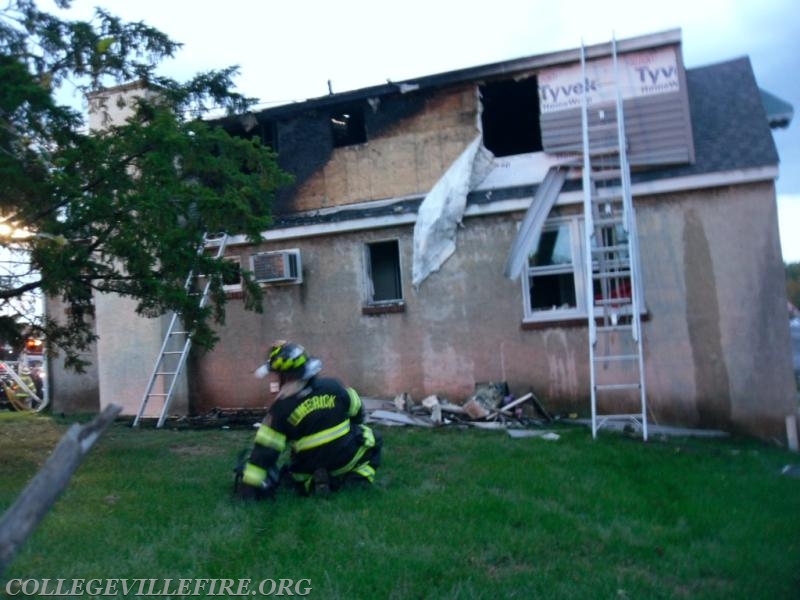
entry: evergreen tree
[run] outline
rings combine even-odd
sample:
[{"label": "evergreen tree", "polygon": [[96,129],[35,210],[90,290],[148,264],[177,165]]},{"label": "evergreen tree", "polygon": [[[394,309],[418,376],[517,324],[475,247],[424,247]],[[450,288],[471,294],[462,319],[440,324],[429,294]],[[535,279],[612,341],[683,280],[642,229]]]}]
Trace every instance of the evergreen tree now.
[{"label": "evergreen tree", "polygon": [[[239,115],[254,102],[232,90],[236,67],[199,74],[185,83],[157,75],[156,67],[181,47],[161,32],[142,23],[126,23],[99,8],[90,22],[66,20],[40,10],[33,0],[10,0],[0,20],[0,246],[25,250],[29,258],[30,272],[0,278],[0,339],[17,340],[22,331],[44,335],[51,347],[64,351],[67,365],[80,369],[84,364],[79,356],[95,339],[91,323],[92,301],[94,293],[116,293],[136,300],[138,314],[151,317],[178,310],[197,344],[210,349],[216,340],[211,323],[224,321],[223,281],[232,263],[198,251],[206,232],[241,234],[255,242],[271,222],[271,203],[275,190],[288,181],[271,150],[256,139],[233,138],[206,118],[212,109]],[[111,86],[137,81],[149,92],[132,103],[133,114],[124,124],[89,133],[80,112],[60,101],[65,89],[86,98]],[[59,321],[21,313],[19,299],[35,290],[66,303],[68,317]],[[183,287],[189,272],[202,273],[212,281],[212,301],[204,309]],[[261,292],[248,272],[244,271],[245,304],[248,309],[260,310]],[[58,8],[68,8],[71,0],[55,0]]]}]

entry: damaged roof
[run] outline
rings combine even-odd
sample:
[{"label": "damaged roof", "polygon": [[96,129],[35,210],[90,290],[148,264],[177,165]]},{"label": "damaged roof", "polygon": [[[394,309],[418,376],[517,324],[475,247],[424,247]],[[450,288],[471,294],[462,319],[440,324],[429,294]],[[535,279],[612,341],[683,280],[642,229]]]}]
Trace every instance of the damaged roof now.
[{"label": "damaged roof", "polygon": [[[580,61],[580,48],[542,54],[477,66],[395,82],[387,80],[387,83],[329,95],[264,109],[255,113],[259,118],[278,119],[290,118],[304,112],[333,107],[388,95],[403,94],[420,90],[441,88],[461,83],[488,80],[496,78],[506,78],[551,66]],[[617,41],[617,51],[621,53],[653,48],[666,45],[681,44],[681,29],[674,29]],[[585,46],[586,57],[605,56],[611,54],[611,42]],[[222,119],[221,123],[228,123],[243,117],[235,116]]]},{"label": "damaged roof", "polygon": [[[632,173],[632,182],[636,183],[778,165],[778,154],[749,58],[744,57],[725,62],[686,70],[688,92],[696,158],[695,163],[670,167],[661,167]],[[281,216],[275,219],[275,227],[288,227],[321,223],[331,223],[360,218],[415,213],[423,198],[422,194],[417,198],[409,198],[395,203]],[[470,192],[467,200],[468,204],[485,204],[502,200],[531,197],[538,185],[526,185],[517,187],[494,190],[489,197],[485,191]],[[580,181],[568,181],[563,190],[580,189]]]}]

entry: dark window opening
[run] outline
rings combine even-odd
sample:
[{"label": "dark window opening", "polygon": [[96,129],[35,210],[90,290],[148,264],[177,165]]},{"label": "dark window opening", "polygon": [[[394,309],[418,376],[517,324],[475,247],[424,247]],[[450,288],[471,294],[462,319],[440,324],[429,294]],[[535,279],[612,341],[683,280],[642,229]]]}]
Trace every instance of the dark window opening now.
[{"label": "dark window opening", "polygon": [[367,141],[365,123],[362,109],[357,108],[353,108],[345,111],[332,114],[330,119],[333,143],[333,147],[340,147],[364,143]]},{"label": "dark window opening", "polygon": [[573,308],[577,306],[574,277],[573,273],[561,273],[557,274],[539,275],[531,278],[531,286],[530,293],[532,310],[549,310],[561,308]]},{"label": "dark window opening", "polygon": [[402,300],[401,276],[399,254],[399,244],[396,240],[367,244],[368,271],[371,285],[369,292],[369,301],[373,303],[397,301]]},{"label": "dark window opening", "polygon": [[529,293],[531,311],[544,311],[577,308],[577,300],[570,223],[563,223],[551,229],[543,230],[536,251],[529,255]]},{"label": "dark window opening", "polygon": [[539,114],[538,85],[535,76],[520,81],[508,80],[488,83],[479,87],[483,111],[481,117],[483,130],[484,146],[498,156],[503,156],[542,151],[542,144]]},{"label": "dark window opening", "polygon": [[277,144],[276,127],[275,122],[267,121],[261,123],[259,132],[262,145],[267,146],[276,152],[278,151]]}]

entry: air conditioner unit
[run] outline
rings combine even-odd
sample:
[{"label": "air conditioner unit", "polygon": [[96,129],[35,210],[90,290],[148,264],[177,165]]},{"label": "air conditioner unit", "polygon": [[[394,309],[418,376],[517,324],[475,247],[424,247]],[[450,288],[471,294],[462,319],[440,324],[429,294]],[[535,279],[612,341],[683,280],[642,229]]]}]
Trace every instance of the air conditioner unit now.
[{"label": "air conditioner unit", "polygon": [[260,283],[292,283],[297,284],[302,283],[302,269],[300,253],[299,249],[291,249],[278,251],[264,252],[252,255],[251,260],[252,271],[256,281]]}]

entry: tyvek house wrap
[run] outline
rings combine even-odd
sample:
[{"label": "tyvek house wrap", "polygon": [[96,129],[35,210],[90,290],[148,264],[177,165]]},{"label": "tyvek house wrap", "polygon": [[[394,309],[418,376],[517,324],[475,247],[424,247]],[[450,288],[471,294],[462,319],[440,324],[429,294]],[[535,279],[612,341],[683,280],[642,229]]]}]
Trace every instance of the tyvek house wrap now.
[{"label": "tyvek house wrap", "polygon": [[461,223],[466,206],[467,194],[483,181],[491,169],[494,155],[482,145],[482,136],[478,135],[454,162],[428,193],[419,207],[414,230],[413,247],[412,283],[416,289],[433,272],[438,270],[441,266],[454,252],[456,247],[455,240],[457,228]]}]

